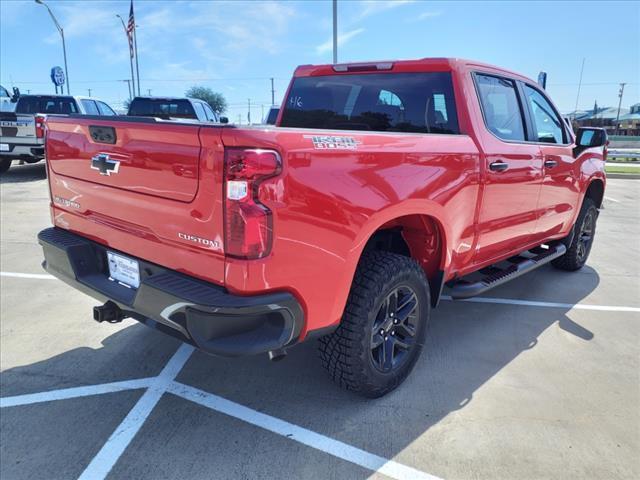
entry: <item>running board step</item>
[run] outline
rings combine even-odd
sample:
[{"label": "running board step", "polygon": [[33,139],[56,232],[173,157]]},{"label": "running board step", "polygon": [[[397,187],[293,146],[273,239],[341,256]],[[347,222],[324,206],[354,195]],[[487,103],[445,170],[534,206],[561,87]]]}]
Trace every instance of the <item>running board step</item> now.
[{"label": "running board step", "polygon": [[450,294],[453,299],[463,299],[473,297],[481,294],[493,288],[503,284],[550,262],[554,259],[564,255],[566,251],[566,246],[562,243],[551,245],[548,249],[538,248],[530,251],[536,255],[530,258],[522,257],[513,257],[519,260],[506,268],[502,269],[498,269],[494,267],[489,269],[482,269],[489,273],[479,280],[471,283],[461,279],[454,283],[451,289]]}]

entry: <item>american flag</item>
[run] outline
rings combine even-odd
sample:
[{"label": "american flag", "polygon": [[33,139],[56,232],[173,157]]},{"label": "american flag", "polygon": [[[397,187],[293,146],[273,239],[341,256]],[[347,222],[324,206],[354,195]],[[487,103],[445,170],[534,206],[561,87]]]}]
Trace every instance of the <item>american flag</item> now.
[{"label": "american flag", "polygon": [[132,59],[134,56],[134,45],[135,23],[133,3],[133,0],[131,0],[129,17],[127,26],[126,30],[127,32],[129,42],[130,56]]}]

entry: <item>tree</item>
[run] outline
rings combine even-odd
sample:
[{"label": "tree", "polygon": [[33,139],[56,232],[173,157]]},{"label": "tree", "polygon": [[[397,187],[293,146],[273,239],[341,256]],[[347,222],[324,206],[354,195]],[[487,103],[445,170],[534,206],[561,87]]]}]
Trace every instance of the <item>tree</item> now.
[{"label": "tree", "polygon": [[227,108],[227,104],[226,100],[222,94],[218,93],[207,87],[197,86],[193,86],[187,90],[185,94],[188,97],[202,100],[209,104],[214,111],[218,114],[224,113]]}]

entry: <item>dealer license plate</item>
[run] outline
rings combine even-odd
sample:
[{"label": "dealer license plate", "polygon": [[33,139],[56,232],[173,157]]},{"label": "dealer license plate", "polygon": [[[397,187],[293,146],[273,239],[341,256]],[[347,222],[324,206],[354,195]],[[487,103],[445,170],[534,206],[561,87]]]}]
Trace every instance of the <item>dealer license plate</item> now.
[{"label": "dealer license plate", "polygon": [[108,262],[110,278],[133,288],[138,288],[140,284],[139,263],[137,261],[113,252],[107,251]]}]

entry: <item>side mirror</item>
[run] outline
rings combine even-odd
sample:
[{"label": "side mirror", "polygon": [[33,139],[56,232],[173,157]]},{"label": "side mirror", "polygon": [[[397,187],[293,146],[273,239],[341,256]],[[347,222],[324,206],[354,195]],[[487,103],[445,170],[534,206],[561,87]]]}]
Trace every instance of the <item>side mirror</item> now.
[{"label": "side mirror", "polygon": [[228,117],[224,116],[222,116],[219,118],[219,122],[222,124],[228,124],[229,122],[229,121]]},{"label": "side mirror", "polygon": [[607,146],[608,140],[606,130],[601,128],[582,127],[578,129],[576,140],[576,145],[582,149],[596,147]]},{"label": "side mirror", "polygon": [[589,148],[600,147],[604,147],[603,152],[603,158],[606,159],[607,153],[608,137],[605,129],[601,128],[585,127],[578,128],[576,139],[576,146],[573,150],[574,157],[576,158],[580,153]]},{"label": "side mirror", "polygon": [[13,103],[17,103],[18,100],[21,94],[19,88],[15,87],[13,87],[13,94],[10,101]]}]

